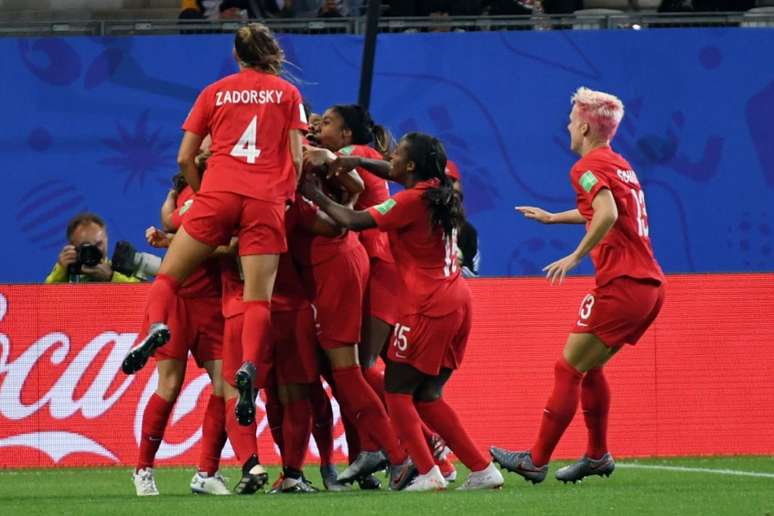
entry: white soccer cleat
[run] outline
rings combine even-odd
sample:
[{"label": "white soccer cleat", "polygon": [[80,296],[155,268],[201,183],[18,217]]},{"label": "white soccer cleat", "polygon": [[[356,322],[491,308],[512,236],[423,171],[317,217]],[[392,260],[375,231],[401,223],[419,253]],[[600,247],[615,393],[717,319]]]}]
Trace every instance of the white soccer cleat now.
[{"label": "white soccer cleat", "polygon": [[436,464],[430,471],[425,474],[417,476],[403,491],[414,492],[435,491],[444,490],[447,488],[448,484],[441,473],[439,468]]},{"label": "white soccer cleat", "polygon": [[500,472],[492,462],[485,469],[475,472],[471,472],[463,484],[457,489],[460,490],[472,490],[499,489],[504,483],[504,478]]},{"label": "white soccer cleat", "polygon": [[153,468],[144,468],[135,472],[134,472],[132,476],[136,490],[137,496],[158,496],[159,494],[155,481]]},{"label": "white soccer cleat", "polygon": [[232,495],[226,484],[226,479],[217,471],[212,477],[197,471],[193,477],[190,484],[191,491],[196,494],[221,495]]}]

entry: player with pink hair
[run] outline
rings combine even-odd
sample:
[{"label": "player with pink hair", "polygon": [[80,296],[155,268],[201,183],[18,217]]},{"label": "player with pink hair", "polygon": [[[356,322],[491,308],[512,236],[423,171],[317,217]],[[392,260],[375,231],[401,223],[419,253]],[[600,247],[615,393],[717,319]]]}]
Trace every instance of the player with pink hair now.
[{"label": "player with pink hair", "polygon": [[489,452],[503,468],[516,473],[535,483],[543,482],[548,470],[548,462],[561,437],[573,418],[580,400],[588,433],[588,447],[582,459],[556,471],[557,480],[574,482],[590,475],[610,476],[616,466],[608,450],[606,437],[610,402],[610,391],[603,372],[603,365],[626,344],[634,345],[658,315],[664,299],[664,276],[654,256],[650,240],[644,193],[634,171],[625,159],[609,147],[624,113],[624,106],[616,96],[580,87],[573,96],[568,130],[571,138],[571,149],[581,157],[570,170],[570,178],[577,195],[577,208],[555,214],[532,206],[517,206],[516,210],[529,219],[548,224],[562,223],[586,224],[586,234],[571,254],[550,264],[543,269],[551,283],[560,282],[589,253],[596,270],[596,287],[581,300],[579,314],[564,347],[563,355],[555,364],[554,387],[545,407],[538,436],[530,451],[511,451],[494,447]]}]

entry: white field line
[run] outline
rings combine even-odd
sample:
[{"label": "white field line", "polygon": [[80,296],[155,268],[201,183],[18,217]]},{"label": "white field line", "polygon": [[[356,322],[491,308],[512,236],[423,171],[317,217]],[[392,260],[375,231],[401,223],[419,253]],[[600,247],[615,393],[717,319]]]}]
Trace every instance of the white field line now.
[{"label": "white field line", "polygon": [[758,472],[724,469],[705,468],[697,467],[669,466],[628,463],[616,463],[616,468],[644,469],[651,470],[657,470],[696,473],[705,473],[732,476],[741,476],[765,478],[770,478],[774,479],[774,473]]}]

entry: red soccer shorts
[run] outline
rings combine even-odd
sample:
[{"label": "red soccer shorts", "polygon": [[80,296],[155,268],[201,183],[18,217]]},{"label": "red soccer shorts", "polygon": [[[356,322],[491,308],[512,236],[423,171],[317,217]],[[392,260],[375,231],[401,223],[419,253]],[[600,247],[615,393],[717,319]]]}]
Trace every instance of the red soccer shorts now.
[{"label": "red soccer shorts", "polygon": [[398,318],[398,308],[399,290],[401,282],[395,263],[391,263],[378,259],[370,259],[370,272],[364,299],[364,315],[375,317],[391,325],[395,324]]},{"label": "red soccer shorts", "polygon": [[[154,353],[156,360],[174,359],[187,361],[189,349],[198,366],[202,367],[205,362],[222,359],[224,321],[221,309],[221,299],[217,297],[194,298],[176,297],[167,322],[170,329],[171,339]],[[144,328],[143,333],[148,330]]]},{"label": "red soccer shorts", "polygon": [[363,298],[369,273],[369,259],[364,248],[358,245],[350,251],[335,255],[335,257],[322,263],[302,269],[302,278],[306,286],[314,296],[314,303],[317,311],[318,341],[323,349],[331,349],[352,345],[360,341],[362,317]]},{"label": "red soccer shorts", "polygon": [[314,382],[319,376],[319,372],[317,360],[317,342],[313,307],[309,306],[303,309],[287,311],[272,311],[272,352],[274,369],[278,385],[299,384],[306,384]]},{"label": "red soccer shorts", "polygon": [[414,314],[400,317],[395,327],[388,351],[388,359],[394,362],[405,363],[430,376],[437,376],[443,367],[454,370],[459,368],[463,359],[472,324],[472,305],[469,301],[453,312],[444,316],[433,318],[418,314]]},{"label": "red soccer shorts", "polygon": [[618,277],[605,285],[594,289],[583,298],[580,306],[578,318],[570,333],[592,333],[609,347],[619,347],[625,344],[635,345],[658,315],[664,300],[665,286],[651,281],[634,279],[627,277]]},{"label": "red soccer shorts", "polygon": [[206,192],[197,194],[194,201],[183,220],[183,226],[188,234],[198,241],[213,247],[229,243],[236,228],[239,241],[239,252],[240,256],[262,254],[281,254],[287,250],[284,219],[285,213],[285,204],[263,201],[228,192]]},{"label": "red soccer shorts", "polygon": [[[235,387],[235,377],[236,373],[242,364],[242,332],[244,320],[244,313],[240,313],[234,316],[226,318],[223,333],[223,354],[222,377],[230,386]],[[259,361],[256,365],[256,373],[255,382],[256,388],[265,387],[271,368],[273,358],[271,346],[267,346],[260,351]]]}]

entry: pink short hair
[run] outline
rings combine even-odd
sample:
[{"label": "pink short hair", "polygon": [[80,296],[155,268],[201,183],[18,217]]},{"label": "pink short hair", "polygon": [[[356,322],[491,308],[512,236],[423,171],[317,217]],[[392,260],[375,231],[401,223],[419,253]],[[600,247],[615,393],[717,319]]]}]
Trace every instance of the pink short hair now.
[{"label": "pink short hair", "polygon": [[615,96],[604,92],[592,90],[581,86],[574,94],[571,100],[573,105],[577,107],[580,118],[591,127],[591,131],[599,136],[609,140],[613,138],[624,115],[624,106],[621,100]]}]

